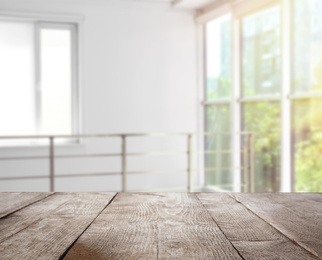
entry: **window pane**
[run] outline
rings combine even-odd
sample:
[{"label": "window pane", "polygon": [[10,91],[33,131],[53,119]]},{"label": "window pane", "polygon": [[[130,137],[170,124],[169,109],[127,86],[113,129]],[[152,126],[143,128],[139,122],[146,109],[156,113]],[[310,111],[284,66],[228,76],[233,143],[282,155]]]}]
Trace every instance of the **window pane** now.
[{"label": "window pane", "polygon": [[252,131],[254,134],[253,148],[254,154],[254,159],[255,191],[258,192],[278,192],[280,189],[280,104],[277,102],[260,102],[256,103],[248,103],[243,106],[243,127],[245,131]]},{"label": "window pane", "polygon": [[231,58],[231,22],[230,15],[227,15],[212,21],[207,24],[206,28],[207,48],[207,80],[206,78],[207,91],[206,95],[207,100],[223,99],[231,97],[231,73],[232,69]]},{"label": "window pane", "polygon": [[242,78],[243,96],[248,97],[280,94],[280,72],[281,68],[280,45],[280,7],[274,7],[261,12],[247,16],[242,19]]},{"label": "window pane", "polygon": [[35,98],[34,75],[34,61],[33,57],[34,53],[34,31],[32,23],[20,23],[0,22],[0,69],[1,73],[0,80],[0,120],[1,124],[0,131],[0,135],[22,135],[35,134],[35,111],[34,102]]},{"label": "window pane", "polygon": [[[215,154],[207,154],[205,157],[205,168],[224,168],[231,167],[231,154],[221,152],[224,150],[226,151],[231,149],[230,140],[231,136],[227,135],[217,134],[219,135],[206,136],[206,150],[213,150],[219,152]],[[230,110],[229,105],[217,105],[215,106],[208,106],[206,109],[206,132],[230,132]],[[207,171],[206,174],[206,181],[208,185],[232,185],[232,171],[228,170],[218,169],[219,170]],[[225,189],[230,189],[233,187],[229,187]]]},{"label": "window pane", "polygon": [[322,14],[322,0],[297,0],[293,2],[293,42],[292,40],[293,46],[293,92],[305,92],[322,90]]},{"label": "window pane", "polygon": [[72,76],[71,61],[71,31],[62,29],[41,29],[40,37],[41,47],[41,129],[41,133],[46,134],[72,134],[72,98],[71,93],[72,89],[71,74]]},{"label": "window pane", "polygon": [[322,192],[322,119],[321,115],[322,107],[322,99],[313,99],[311,100],[302,100],[294,101],[292,107],[293,121],[292,119],[293,145],[293,156],[295,172],[295,191],[314,192]]}]

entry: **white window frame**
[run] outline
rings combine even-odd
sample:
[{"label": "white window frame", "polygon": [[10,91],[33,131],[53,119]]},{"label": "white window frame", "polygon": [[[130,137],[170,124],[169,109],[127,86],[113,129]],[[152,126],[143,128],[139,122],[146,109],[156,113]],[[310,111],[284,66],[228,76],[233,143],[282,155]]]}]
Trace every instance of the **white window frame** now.
[{"label": "white window frame", "polygon": [[[36,136],[39,135],[40,123],[41,118],[40,115],[41,111],[40,102],[39,88],[41,88],[40,83],[40,70],[41,66],[40,62],[40,45],[39,47],[40,33],[40,29],[68,29],[71,33],[71,48],[72,76],[71,74],[72,83],[71,87],[72,97],[71,103],[72,107],[72,135],[77,135],[82,133],[81,111],[82,103],[82,89],[83,75],[82,71],[83,55],[83,24],[85,19],[83,15],[69,15],[57,14],[35,13],[0,11],[0,21],[13,22],[26,22],[33,23],[35,27],[35,92],[36,100],[35,98],[36,128]],[[29,141],[28,140],[13,144],[9,143],[1,146],[1,148],[10,147],[25,147],[46,145],[48,143],[35,140]],[[64,139],[63,143],[58,142],[58,145],[71,145],[80,144],[80,139]]]},{"label": "white window frame", "polygon": [[[293,190],[291,167],[291,140],[290,136],[291,120],[291,105],[289,100],[296,97],[290,95],[291,91],[291,56],[290,5],[290,0],[282,0],[278,1],[274,0],[244,0],[242,1],[233,1],[229,4],[218,5],[215,9],[196,17],[196,22],[200,27],[205,26],[207,22],[229,13],[231,14],[232,28],[232,90],[230,103],[231,115],[231,131],[237,133],[241,131],[241,123],[242,117],[241,113],[242,105],[247,102],[268,101],[276,101],[280,102],[281,110],[281,187],[281,192],[289,192]],[[246,98],[242,97],[241,74],[242,69],[241,58],[242,53],[241,46],[241,18],[248,14],[266,9],[275,5],[281,5],[281,26],[282,36],[281,42],[282,58],[281,91],[279,95],[274,95],[270,96]],[[201,101],[203,114],[204,123],[206,119],[204,109],[210,104],[229,103],[229,100],[221,101],[206,101],[206,95]],[[242,190],[239,185],[241,181],[239,169],[233,173],[234,179],[234,191],[238,192]],[[233,150],[241,150],[240,138],[237,135],[233,141]],[[235,167],[241,167],[240,154],[235,154],[232,161]],[[205,81],[198,87],[204,89],[204,93],[206,93]],[[206,50],[204,50],[203,58],[206,59]],[[299,98],[304,98],[301,94]],[[206,77],[203,73],[202,77]],[[313,97],[309,93],[308,96]],[[205,34],[202,39],[205,39]]]}]

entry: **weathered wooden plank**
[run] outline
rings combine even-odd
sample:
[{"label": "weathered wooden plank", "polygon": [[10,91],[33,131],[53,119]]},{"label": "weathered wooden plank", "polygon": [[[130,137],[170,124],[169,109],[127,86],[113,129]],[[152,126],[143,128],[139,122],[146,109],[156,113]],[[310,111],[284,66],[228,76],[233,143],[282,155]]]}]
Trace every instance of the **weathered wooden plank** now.
[{"label": "weathered wooden plank", "polygon": [[158,254],[159,259],[238,259],[242,259],[238,253],[227,239],[210,215],[194,194],[190,193],[173,193],[167,195],[161,199],[158,212],[159,233]]},{"label": "weathered wooden plank", "polygon": [[258,241],[281,240],[285,240],[286,238],[274,228],[254,214],[243,205],[234,199],[226,193],[197,193],[196,195],[201,202],[205,207],[218,225],[222,230],[230,241]]},{"label": "weathered wooden plank", "polygon": [[307,251],[290,240],[266,222],[253,213],[243,205],[226,193],[198,193],[196,195],[208,211],[229,240],[231,241],[234,246],[245,259],[319,259]]},{"label": "weathered wooden plank", "polygon": [[157,210],[157,205],[158,195],[126,193],[118,193],[111,204],[107,207],[86,231],[73,246],[64,259],[145,259],[157,259],[157,233],[158,229],[157,224],[158,215]]},{"label": "weathered wooden plank", "polygon": [[214,222],[211,217],[198,200],[193,194],[179,193],[155,193],[151,194],[145,193],[119,193],[110,205],[100,215],[79,239],[70,250],[64,259],[68,260],[75,259],[168,259],[242,259]]},{"label": "weathered wooden plank", "polygon": [[292,211],[301,218],[306,218],[311,220],[313,219],[322,220],[322,194],[312,193],[285,193],[283,194],[269,194],[269,198],[276,203],[280,204]]},{"label": "weathered wooden plank", "polygon": [[1,234],[9,232],[11,236],[4,238],[0,244],[0,255],[2,259],[59,259],[92,222],[97,216],[108,204],[116,193],[56,193],[48,198],[23,209],[2,220],[6,222],[2,226]]},{"label": "weathered wooden plank", "polygon": [[284,260],[311,260],[313,259],[318,260],[319,258],[313,255],[307,251],[298,247],[294,247],[294,243],[290,241],[234,241],[234,245],[238,250],[244,259],[251,260]]},{"label": "weathered wooden plank", "polygon": [[84,203],[84,196],[85,198],[85,202],[90,198],[95,199],[96,194],[76,193],[57,193],[54,195],[46,198],[42,200],[37,202],[32,205],[14,213],[8,217],[0,220],[0,243],[34,223],[38,222],[42,219],[47,218],[53,215],[64,215],[73,214],[78,215],[95,214],[101,209],[101,205],[96,203]]},{"label": "weathered wooden plank", "polygon": [[0,193],[0,218],[1,218],[5,217],[14,212],[45,198],[51,195],[52,195],[52,193],[48,193],[24,192],[10,192],[6,193]]},{"label": "weathered wooden plank", "polygon": [[[238,201],[243,204],[257,215],[284,234],[285,236],[294,241],[308,251],[322,259],[322,218],[316,216],[320,216],[322,212],[322,205],[320,206],[320,202],[315,199],[319,198],[315,196],[314,200],[308,199],[310,198],[302,195],[302,200],[300,194],[295,195],[289,194],[232,194],[236,199]],[[313,206],[308,206],[311,204],[316,204]],[[293,199],[297,202],[292,201]]]}]

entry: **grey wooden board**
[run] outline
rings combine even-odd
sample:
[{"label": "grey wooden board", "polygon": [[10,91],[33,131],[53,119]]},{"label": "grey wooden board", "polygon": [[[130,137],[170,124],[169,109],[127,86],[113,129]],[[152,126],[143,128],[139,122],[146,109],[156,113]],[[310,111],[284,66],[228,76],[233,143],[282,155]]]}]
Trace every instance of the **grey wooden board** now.
[{"label": "grey wooden board", "polygon": [[84,233],[73,246],[64,259],[177,259],[242,259],[220,230],[206,210],[201,204],[194,194],[180,193],[119,193],[110,205],[100,215]]},{"label": "grey wooden board", "polygon": [[243,205],[237,201],[227,193],[201,193],[196,195],[206,208],[221,229],[234,246],[245,259],[318,259],[318,258],[290,240],[266,222],[258,217]]},{"label": "grey wooden board", "polygon": [[238,259],[242,259],[238,253],[233,247],[229,240],[225,236],[204,207],[193,193],[172,193],[164,195],[160,200],[159,213],[159,240],[158,253],[159,259]]},{"label": "grey wooden board", "polygon": [[308,251],[322,259],[322,218],[316,216],[320,216],[322,212],[322,204],[319,199],[320,194],[313,195],[307,197],[300,194],[247,194],[245,193],[241,194],[231,194],[238,201],[247,207],[257,215],[282,233],[287,237],[301,246]]},{"label": "grey wooden board", "polygon": [[[2,205],[6,205],[5,217],[0,218],[0,259],[61,259],[67,252],[66,259],[263,259],[267,260],[280,259],[304,260],[309,259],[321,259],[322,216],[322,194],[270,194],[170,193],[119,193],[108,207],[106,207],[116,193],[0,193]],[[17,200],[20,196],[22,201]],[[12,203],[11,209],[7,210]]]},{"label": "grey wooden board", "polygon": [[105,209],[73,246],[64,259],[130,259],[157,259],[157,220],[158,218],[156,202],[159,196],[155,196],[146,194],[118,193],[109,207]]},{"label": "grey wooden board", "polygon": [[35,202],[43,199],[51,195],[51,193],[21,192],[15,192],[9,193],[0,193],[0,218],[6,217],[8,215]]},{"label": "grey wooden board", "polygon": [[[97,216],[108,204],[116,193],[72,193],[66,194],[56,193],[48,198],[21,210],[1,220],[7,222],[6,231],[11,230],[11,236],[3,239],[0,245],[0,259],[59,259],[92,222]],[[17,224],[14,223],[17,219]]]},{"label": "grey wooden board", "polygon": [[197,196],[202,203],[225,234],[230,241],[258,241],[281,240],[285,240],[286,238],[274,228],[254,214],[243,205],[238,202],[226,193],[198,193]]},{"label": "grey wooden board", "polygon": [[299,247],[294,247],[294,243],[290,241],[234,241],[233,243],[243,257],[248,260],[310,260],[314,259],[318,260],[319,258],[313,255],[307,251],[299,249]]}]

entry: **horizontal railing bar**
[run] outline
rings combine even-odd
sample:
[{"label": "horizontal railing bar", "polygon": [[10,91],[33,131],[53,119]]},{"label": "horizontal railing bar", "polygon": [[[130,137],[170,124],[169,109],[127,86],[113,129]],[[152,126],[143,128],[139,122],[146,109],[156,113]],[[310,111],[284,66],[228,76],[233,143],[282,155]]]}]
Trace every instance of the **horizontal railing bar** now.
[{"label": "horizontal railing bar", "polygon": [[34,156],[30,157],[0,157],[0,160],[17,160],[32,159],[47,159],[50,157],[48,156]]},{"label": "horizontal railing bar", "polygon": [[58,155],[54,157],[57,158],[77,158],[82,157],[80,158],[86,157],[84,158],[89,157],[112,157],[121,156],[121,154],[117,153],[112,153],[108,154],[94,154],[78,155]]},{"label": "horizontal railing bar", "polygon": [[117,175],[121,175],[121,172],[108,172],[106,173],[92,173],[76,174],[56,174],[55,177],[63,178],[78,177],[85,177],[98,176],[102,176]]},{"label": "horizontal railing bar", "polygon": [[120,137],[123,135],[121,134],[97,134],[93,135],[43,135],[35,136],[37,135],[15,136],[0,136],[0,139],[48,139],[52,137],[57,138],[75,138],[75,139],[83,137],[90,138],[110,137]]},{"label": "horizontal railing bar", "polygon": [[221,153],[219,154],[226,153],[235,153],[239,152],[237,153],[243,152],[243,150],[213,150],[209,151],[198,151],[194,153],[201,154],[214,154]]},{"label": "horizontal railing bar", "polygon": [[2,177],[1,176],[0,181],[17,180],[30,179],[42,179],[49,178],[49,176],[39,175],[41,176],[26,176],[10,177]]},{"label": "horizontal railing bar", "polygon": [[[121,173],[119,172],[112,172],[110,173],[95,173],[75,174],[57,174],[54,176],[60,178],[69,177],[81,177],[100,176],[117,175],[121,175]],[[154,174],[163,173],[182,172],[186,172],[189,170],[187,169],[171,169],[167,170],[162,170],[142,171],[137,171],[127,172],[127,174]],[[0,178],[0,181],[5,180],[9,180],[30,179],[34,179],[49,178],[49,176],[21,176],[17,177],[4,177]],[[243,167],[220,167],[216,168],[203,168],[193,169],[191,170],[195,172],[198,171],[208,171],[223,170],[244,169]]]},{"label": "horizontal railing bar", "polygon": [[[185,186],[182,186],[180,187],[163,188],[149,189],[139,189],[131,190],[131,192],[159,192],[171,190],[177,190],[182,189],[186,190],[188,188]],[[204,186],[194,186],[194,189],[200,189],[204,188]]]},{"label": "horizontal railing bar", "polygon": [[[54,176],[60,178],[71,177],[83,177],[100,176],[117,175],[121,175],[121,173],[119,172],[112,172],[110,173],[97,173],[73,174],[57,174]],[[33,179],[40,179],[49,178],[49,176],[45,176],[42,175],[38,176],[28,176],[10,177],[4,177],[0,178],[0,181],[13,180]]]},{"label": "horizontal railing bar", "polygon": [[187,154],[187,151],[176,151],[172,152],[155,152],[139,153],[128,153],[125,155],[130,156],[142,156],[142,155],[146,156],[150,156],[165,155],[172,155]]},{"label": "horizontal railing bar", "polygon": [[[123,154],[115,153],[111,153],[109,154],[99,154],[71,155],[56,155],[55,158],[75,158],[104,157],[109,157],[120,156]],[[140,153],[127,153],[127,156],[148,156],[167,155],[172,155],[187,154],[187,151],[178,151],[174,152],[160,152]],[[34,159],[47,159],[51,157],[49,156],[34,156],[30,157],[0,157],[0,160],[15,160]]]},{"label": "horizontal railing bar", "polygon": [[175,136],[196,135],[248,135],[253,133],[251,132],[242,131],[240,132],[193,132],[171,133],[139,133],[117,134],[91,134],[69,135],[43,135],[35,136],[37,135],[13,136],[0,136],[0,139],[48,139],[52,137],[55,138],[93,138],[114,137],[120,137],[124,136],[131,137],[157,136]]},{"label": "horizontal railing bar", "polygon": [[[93,157],[98,157],[121,156],[121,154],[114,154],[110,153],[112,154],[93,154],[75,155],[56,155],[55,158],[76,158]],[[31,157],[0,157],[0,160],[16,160],[33,159],[47,159],[51,157],[49,156],[35,156]]]},{"label": "horizontal railing bar", "polygon": [[223,188],[230,187],[239,186],[244,187],[242,186],[247,186],[247,184],[243,183],[238,184],[240,185],[233,184],[229,184],[213,185],[207,185],[203,187],[206,188],[213,188],[211,189],[218,188]]},{"label": "horizontal railing bar", "polygon": [[185,169],[175,169],[171,170],[172,169],[168,170],[159,170],[143,171],[137,171],[127,172],[127,174],[152,174],[165,173],[182,172],[186,172],[189,170]]},{"label": "horizontal railing bar", "polygon": [[[72,174],[55,174],[55,177],[63,178],[66,177],[80,177],[89,176],[87,177],[94,176],[113,175],[121,175],[121,173],[120,172],[116,172],[114,173],[100,173]],[[139,171],[127,172],[127,174],[151,174],[162,173],[181,172],[185,172],[188,170],[186,169],[175,169],[171,170],[164,170],[144,171]],[[23,176],[19,177],[10,177],[0,178],[0,180],[7,180],[26,179],[32,179],[45,178],[49,178],[49,176]]]},{"label": "horizontal railing bar", "polygon": [[182,187],[172,187],[168,189],[167,188],[151,189],[138,189],[128,190],[128,192],[161,192],[167,190],[175,190],[182,189],[186,190],[186,187],[184,186],[180,186]]},{"label": "horizontal railing bar", "polygon": [[195,171],[207,171],[205,172],[209,171],[224,170],[233,170],[244,169],[244,167],[218,167],[216,168],[204,168],[192,169]]}]

